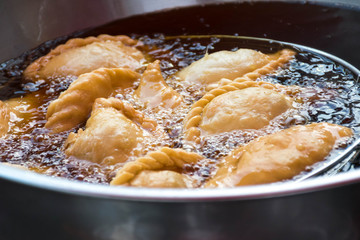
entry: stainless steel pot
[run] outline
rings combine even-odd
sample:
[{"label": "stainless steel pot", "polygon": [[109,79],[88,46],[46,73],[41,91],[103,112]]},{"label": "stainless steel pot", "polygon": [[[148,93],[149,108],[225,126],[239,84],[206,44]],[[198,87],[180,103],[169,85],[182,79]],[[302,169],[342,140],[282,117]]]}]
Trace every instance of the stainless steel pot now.
[{"label": "stainless steel pot", "polygon": [[[360,170],[355,170],[327,178],[316,178],[302,182],[255,186],[230,189],[170,190],[144,189],[95,185],[48,177],[4,166],[0,166],[0,239],[8,240],[17,239],[126,239],[173,239],[177,240],[194,239],[287,239],[360,239]],[[3,61],[16,56],[24,51],[52,38],[128,16],[172,7],[207,4],[215,1],[188,0],[178,1],[143,0],[129,1],[112,0],[96,1],[44,1],[40,0],[28,1],[0,1],[0,44],[0,60]],[[317,48],[334,54],[360,68],[359,47],[360,5],[359,0],[325,0],[314,1],[317,5],[336,4],[336,8],[348,10],[359,14],[347,15],[337,11],[328,16],[327,12],[299,13],[309,18],[306,24],[301,24],[295,19],[285,24],[281,23],[282,15],[276,16],[279,20],[278,31],[268,32],[265,28],[253,31],[254,36],[267,37],[297,43]],[[240,33],[239,26],[234,26],[223,29],[220,24],[230,26],[231,20],[223,13],[215,20],[220,23],[215,29],[201,29],[201,31],[215,31],[228,34]],[[172,19],[173,14],[181,9],[173,9],[167,16],[169,20],[179,24],[177,31],[190,27],[181,25],[182,19]],[[320,21],[333,21],[329,28],[321,28]],[[144,31],[153,29],[151,16]],[[184,19],[193,17],[206,20],[208,16],[183,16]],[[281,38],[283,31],[291,31],[286,40]],[[127,26],[126,31],[130,31],[132,26]],[[221,8],[215,7],[220,12]],[[254,16],[260,13],[254,12]]]}]

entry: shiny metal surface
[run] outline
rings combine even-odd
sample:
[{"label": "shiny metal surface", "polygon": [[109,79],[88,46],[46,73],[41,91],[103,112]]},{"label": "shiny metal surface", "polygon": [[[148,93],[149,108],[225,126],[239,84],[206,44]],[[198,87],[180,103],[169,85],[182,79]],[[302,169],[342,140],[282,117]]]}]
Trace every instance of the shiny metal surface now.
[{"label": "shiny metal surface", "polygon": [[186,191],[143,189],[119,188],[115,190],[105,186],[92,186],[87,184],[71,183],[62,179],[54,179],[32,173],[24,173],[17,169],[1,170],[0,174],[9,180],[0,180],[2,191],[0,221],[1,219],[0,239],[133,239],[172,239],[176,240],[191,239],[310,239],[358,239],[360,235],[359,230],[359,205],[360,189],[357,172],[335,176],[332,182],[321,178],[311,181],[306,181],[301,184],[288,184],[226,189],[220,192],[216,190]]},{"label": "shiny metal surface", "polygon": [[[8,240],[17,239],[123,239],[127,240],[138,239],[207,239],[211,240],[226,239],[300,239],[321,239],[360,239],[360,170],[337,175],[330,178],[317,178],[298,183],[296,182],[217,190],[210,189],[192,190],[173,190],[141,189],[93,185],[48,177],[1,165],[0,170],[1,195],[0,200],[0,239]],[[15,57],[27,49],[35,47],[44,41],[82,29],[102,24],[122,17],[174,7],[211,3],[220,1],[192,0],[172,1],[146,0],[118,1],[114,0],[92,1],[79,0],[70,2],[58,0],[49,1],[43,0],[26,1],[17,0],[13,1],[0,1],[0,44],[0,61]],[[338,3],[360,7],[359,0],[327,0],[315,2]],[[352,52],[355,66],[360,68],[356,61],[358,53]],[[355,26],[359,26],[360,22],[350,22]]]}]

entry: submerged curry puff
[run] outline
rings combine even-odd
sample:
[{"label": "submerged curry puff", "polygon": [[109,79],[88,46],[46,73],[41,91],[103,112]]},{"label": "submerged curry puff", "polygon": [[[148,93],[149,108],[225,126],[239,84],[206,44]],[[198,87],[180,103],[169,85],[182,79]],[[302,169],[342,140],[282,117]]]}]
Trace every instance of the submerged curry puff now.
[{"label": "submerged curry puff", "polygon": [[137,159],[136,161],[128,163],[121,169],[117,173],[113,180],[111,181],[110,185],[122,185],[146,187],[177,188],[187,188],[195,186],[195,181],[186,175],[177,173],[182,170],[186,164],[195,164],[202,159],[204,159],[204,157],[195,153],[186,151],[181,149],[173,149],[165,147],[153,152],[149,152],[146,156]]},{"label": "submerged curry puff", "polygon": [[234,150],[228,156],[223,159],[215,176],[205,184],[205,187],[231,187],[245,185],[250,185],[268,183],[290,179],[299,174],[314,163],[324,160],[339,141],[352,136],[352,131],[348,128],[337,125],[326,123],[314,123],[309,125],[292,127],[273,134],[258,138],[247,145]]},{"label": "submerged curry puff", "polygon": [[65,154],[76,158],[98,163],[111,165],[113,164],[126,162],[131,157],[141,156],[144,152],[147,146],[155,144],[157,139],[166,138],[164,132],[158,128],[156,122],[147,118],[141,112],[137,111],[127,104],[118,99],[112,98],[106,99],[100,98],[95,101],[90,119],[88,119],[84,130],[80,129],[77,133],[71,133],[68,138],[65,144]]},{"label": "submerged curry puff", "polygon": [[166,170],[154,171],[148,170],[144,170],[136,176],[125,186],[141,187],[160,188],[192,188],[194,185],[193,180],[188,176],[174,171]]},{"label": "submerged curry puff", "polygon": [[53,78],[71,76],[78,76],[84,73],[90,72],[99,68],[117,68],[122,67],[134,70],[140,68],[145,60],[143,54],[134,47],[138,42],[126,36],[112,36],[103,34],[97,37],[79,38],[72,39],[62,45],[58,46],[46,55],[38,59],[26,68],[24,72],[24,78],[31,80]]},{"label": "submerged curry puff", "polygon": [[89,115],[95,99],[108,97],[113,94],[126,88],[132,87],[135,81],[139,78],[139,74],[129,69],[123,68],[101,68],[89,73],[83,74],[71,84],[67,90],[62,93],[58,98],[49,105],[46,116],[47,120],[45,127],[50,129],[55,133],[68,130],[85,121]]},{"label": "submerged curry puff", "polygon": [[250,87],[248,88],[232,91],[214,98],[210,103],[206,105],[203,111],[202,121],[199,126],[201,130],[209,134],[214,134],[241,129],[259,129],[269,124],[270,121],[274,118],[292,107],[292,99],[285,95],[270,89],[259,87]]},{"label": "submerged curry puff", "polygon": [[201,135],[217,134],[227,132],[234,130],[253,129],[258,129],[268,125],[271,120],[288,110],[292,108],[292,98],[286,95],[286,92],[296,92],[297,88],[263,82],[248,81],[242,78],[234,80],[232,83],[216,89],[212,90],[194,104],[185,119],[184,124],[185,139],[189,141],[194,141],[198,143]]},{"label": "submerged curry puff", "polygon": [[210,54],[206,54],[203,58],[193,63],[176,74],[179,79],[187,84],[192,84],[197,85],[200,87],[205,87],[206,90],[210,90],[217,87],[222,79],[233,80],[236,78],[241,77],[248,73],[261,69],[261,73],[264,75],[274,71],[278,67],[289,61],[294,56],[294,52],[286,49],[274,54],[267,55],[257,51],[249,49],[240,49],[234,52],[230,51],[221,51]]}]

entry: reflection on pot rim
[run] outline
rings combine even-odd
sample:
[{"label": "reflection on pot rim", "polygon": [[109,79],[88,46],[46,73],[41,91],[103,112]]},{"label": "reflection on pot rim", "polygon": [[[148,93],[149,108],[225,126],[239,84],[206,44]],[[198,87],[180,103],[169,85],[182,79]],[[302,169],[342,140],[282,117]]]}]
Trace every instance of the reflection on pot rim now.
[{"label": "reflection on pot rim", "polygon": [[239,187],[235,188],[215,189],[157,189],[124,187],[115,187],[103,185],[96,185],[87,183],[77,182],[65,179],[50,177],[8,166],[0,166],[0,176],[7,180],[37,188],[42,189],[76,195],[88,196],[100,198],[111,199],[145,201],[151,202],[153,201],[173,202],[208,201],[210,202],[217,201],[243,200],[269,198],[286,196],[323,190],[352,184],[360,181],[360,170],[356,170],[330,177],[320,177],[300,182],[291,182]]}]

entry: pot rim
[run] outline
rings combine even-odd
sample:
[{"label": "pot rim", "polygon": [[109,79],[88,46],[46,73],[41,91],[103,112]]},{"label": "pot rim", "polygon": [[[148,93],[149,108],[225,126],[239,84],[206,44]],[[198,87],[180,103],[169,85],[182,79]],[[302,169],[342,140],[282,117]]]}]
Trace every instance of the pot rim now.
[{"label": "pot rim", "polygon": [[212,202],[219,201],[248,200],[281,197],[307,193],[317,191],[326,190],[353,184],[360,182],[360,169],[354,170],[344,173],[340,173],[334,176],[324,176],[306,180],[302,182],[288,182],[250,186],[245,186],[232,188],[214,189],[168,189],[140,188],[121,186],[111,186],[70,180],[58,177],[51,177],[37,173],[28,171],[14,167],[4,165],[0,167],[0,178],[19,184],[45,190],[74,195],[106,199],[125,200],[153,202],[190,202],[203,201]]}]

